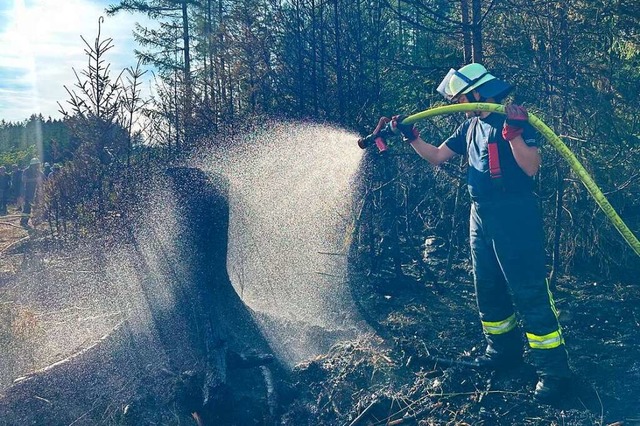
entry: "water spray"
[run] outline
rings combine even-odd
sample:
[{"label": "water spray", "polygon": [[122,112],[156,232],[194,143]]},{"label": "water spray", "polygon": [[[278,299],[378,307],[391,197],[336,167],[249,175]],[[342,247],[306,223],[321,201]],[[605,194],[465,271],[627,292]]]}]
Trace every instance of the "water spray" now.
[{"label": "water spray", "polygon": [[[635,253],[640,257],[640,242],[620,217],[587,171],[570,149],[566,145],[545,123],[533,114],[529,112],[528,117],[529,123],[540,132],[563,157],[585,186],[598,205]],[[412,124],[420,120],[440,115],[460,112],[475,111],[492,112],[505,114],[505,108],[502,104],[484,103],[464,103],[432,108],[409,116],[403,120],[401,124]],[[398,133],[390,120],[383,117],[372,134],[358,140],[358,146],[364,150],[374,142],[381,152],[386,150],[385,138],[397,135]],[[385,149],[380,149],[381,144]]]}]

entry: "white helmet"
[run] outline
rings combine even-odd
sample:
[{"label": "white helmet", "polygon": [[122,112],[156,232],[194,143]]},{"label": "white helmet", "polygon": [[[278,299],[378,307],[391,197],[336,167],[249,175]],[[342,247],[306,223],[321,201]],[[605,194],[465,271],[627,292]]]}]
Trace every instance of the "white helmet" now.
[{"label": "white helmet", "polygon": [[454,68],[450,70],[438,87],[437,91],[449,100],[454,100],[462,94],[466,94],[474,90],[478,91],[483,99],[493,98],[496,100],[500,100],[506,96],[512,89],[511,85],[498,79],[487,71],[485,67],[478,63],[473,63],[465,66],[456,71]]},{"label": "white helmet", "polygon": [[37,158],[35,157],[30,160],[29,165],[33,165],[40,164],[40,160]]}]

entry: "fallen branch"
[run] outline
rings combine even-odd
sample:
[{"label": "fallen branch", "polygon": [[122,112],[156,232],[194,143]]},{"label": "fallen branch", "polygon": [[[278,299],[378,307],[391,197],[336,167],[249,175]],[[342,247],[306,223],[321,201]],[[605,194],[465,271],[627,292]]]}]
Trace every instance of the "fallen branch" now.
[{"label": "fallen branch", "polygon": [[7,219],[20,218],[25,217],[30,215],[24,214],[13,214],[11,215],[4,215],[3,218]]},{"label": "fallen branch", "polygon": [[33,379],[35,377],[55,368],[65,364],[69,363],[98,346],[101,342],[105,340],[112,334],[123,326],[124,322],[125,321],[121,321],[108,332],[101,337],[93,344],[61,360],[37,370],[30,373],[22,377],[17,378],[12,382],[15,384]]},{"label": "fallen branch", "polygon": [[363,419],[364,419],[367,414],[379,403],[379,399],[374,399],[354,420],[348,425],[350,426],[354,426],[358,424]]},{"label": "fallen branch", "polygon": [[30,238],[31,237],[28,236],[24,237],[19,240],[15,241],[12,243],[3,248],[0,252],[0,254],[3,254],[12,247]]},{"label": "fallen branch", "polygon": [[204,424],[198,412],[194,412],[190,414],[198,426],[204,426]]},{"label": "fallen branch", "polygon": [[39,400],[43,401],[51,405],[52,404],[49,400],[36,395],[34,395],[34,399],[35,398]]},{"label": "fallen branch", "polygon": [[5,225],[11,227],[17,228],[19,229],[23,229],[23,227],[19,225],[14,224],[9,222],[0,222],[0,225]]}]

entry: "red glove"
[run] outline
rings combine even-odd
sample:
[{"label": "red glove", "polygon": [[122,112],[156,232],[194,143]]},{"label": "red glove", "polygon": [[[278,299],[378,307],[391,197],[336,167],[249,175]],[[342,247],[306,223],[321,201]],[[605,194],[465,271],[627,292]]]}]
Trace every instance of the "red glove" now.
[{"label": "red glove", "polygon": [[400,132],[403,136],[403,140],[406,142],[412,142],[417,139],[420,135],[419,131],[415,128],[414,124],[402,124],[402,121],[408,116],[404,115],[396,115],[392,117],[392,127]]},{"label": "red glove", "polygon": [[505,140],[509,141],[522,134],[524,125],[528,120],[528,114],[525,108],[521,106],[511,104],[506,106],[505,110],[507,118],[506,118],[502,132],[502,135]]}]

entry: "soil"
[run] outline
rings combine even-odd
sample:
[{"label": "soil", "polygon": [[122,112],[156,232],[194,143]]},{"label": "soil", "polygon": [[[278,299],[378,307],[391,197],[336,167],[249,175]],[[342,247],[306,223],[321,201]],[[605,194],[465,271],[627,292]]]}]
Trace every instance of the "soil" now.
[{"label": "soil", "polygon": [[[389,273],[369,274],[364,270],[353,272],[352,293],[362,315],[376,332],[356,340],[337,342],[328,353],[299,364],[291,371],[267,366],[240,368],[229,374],[217,407],[226,413],[201,421],[189,397],[190,389],[202,380],[182,367],[174,371],[163,366],[151,369],[144,380],[137,379],[89,410],[76,424],[176,424],[265,425],[595,425],[640,425],[640,288],[637,284],[604,281],[594,277],[566,278],[558,283],[554,293],[575,379],[567,398],[555,406],[541,405],[532,400],[532,390],[537,379],[532,367],[526,365],[514,371],[497,374],[435,359],[464,360],[482,353],[484,346],[467,262],[461,261],[447,281],[421,280],[423,269],[437,270],[441,265],[438,253],[433,253],[428,259],[405,266],[401,278]],[[35,258],[12,246],[31,234],[31,245],[37,240],[38,232],[7,225],[0,228],[2,267],[0,285],[0,302],[16,293],[15,278]],[[97,395],[115,389],[105,380],[104,390],[94,382],[90,391]],[[67,356],[87,344],[77,342],[56,357]],[[25,347],[43,337],[36,334],[24,336]],[[117,372],[119,362],[113,361],[114,382],[125,381]],[[97,327],[86,340],[96,340],[105,331]],[[37,424],[63,424],[54,417]],[[46,261],[56,263],[54,251]],[[41,367],[24,363],[22,369]],[[102,325],[108,330],[114,323],[106,322]],[[66,405],[60,404],[61,417]]]}]

